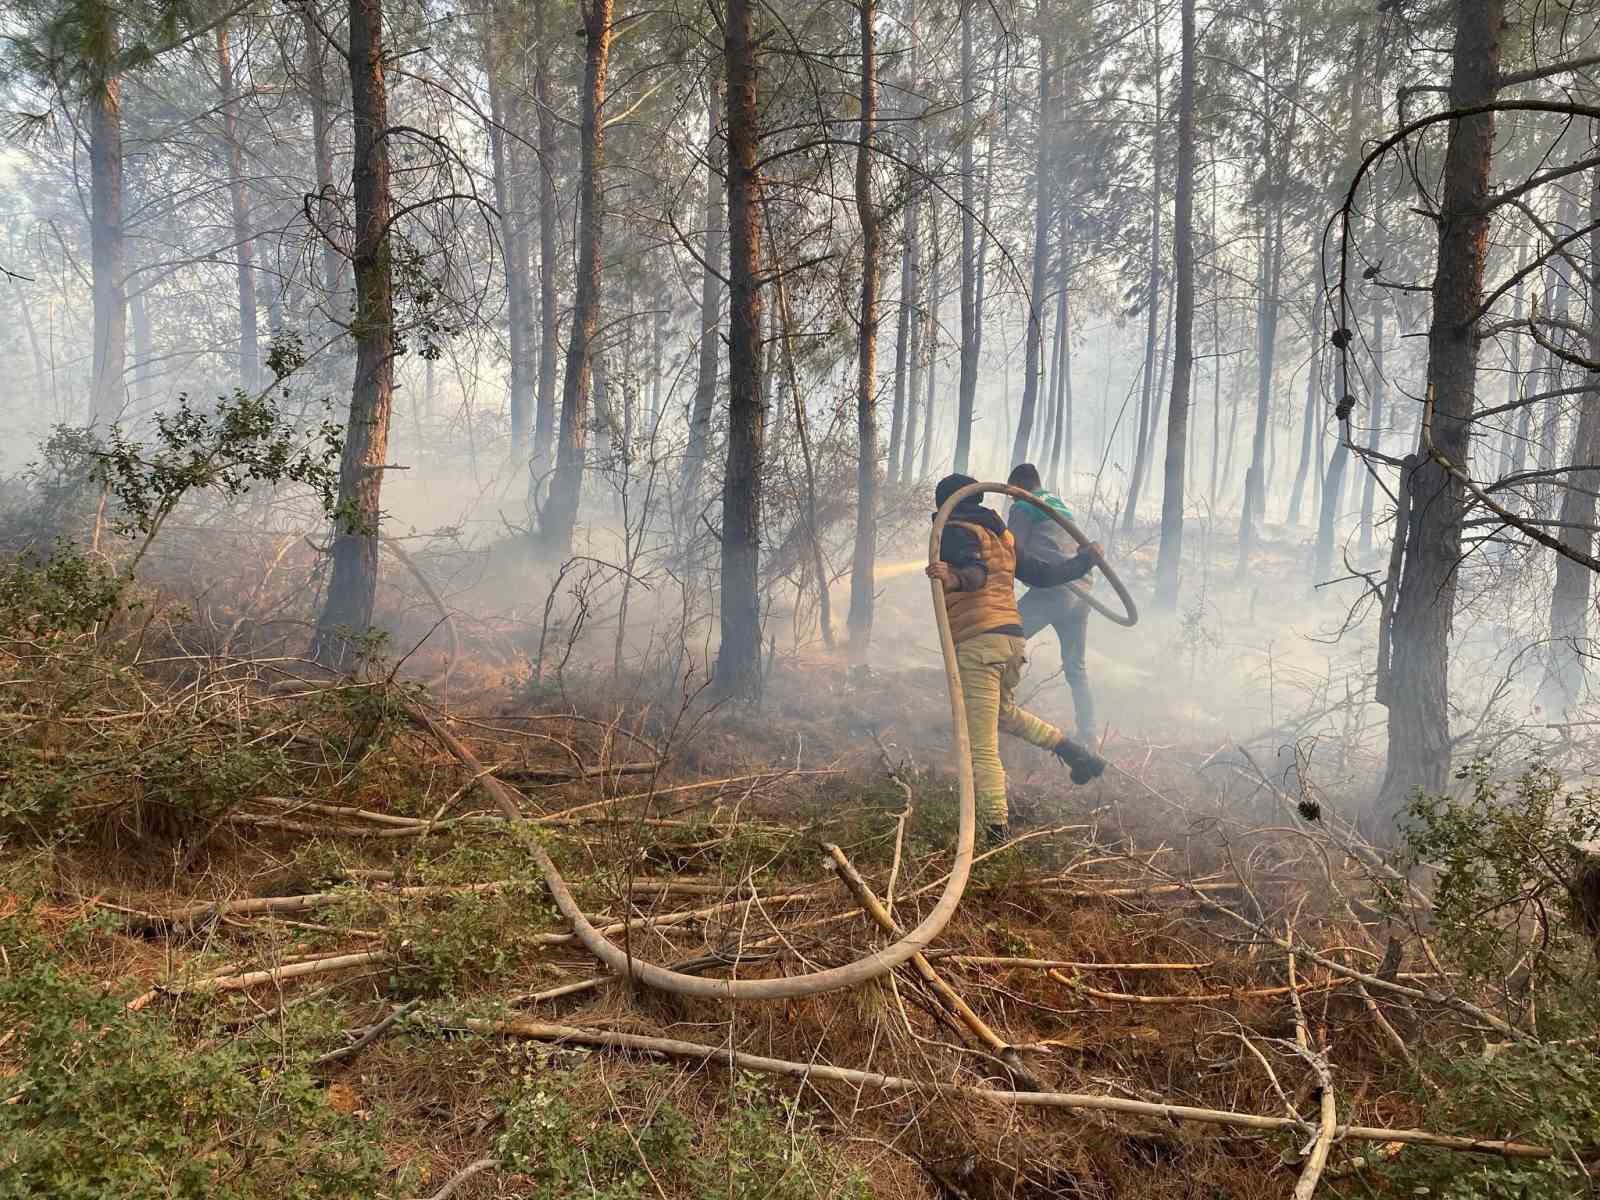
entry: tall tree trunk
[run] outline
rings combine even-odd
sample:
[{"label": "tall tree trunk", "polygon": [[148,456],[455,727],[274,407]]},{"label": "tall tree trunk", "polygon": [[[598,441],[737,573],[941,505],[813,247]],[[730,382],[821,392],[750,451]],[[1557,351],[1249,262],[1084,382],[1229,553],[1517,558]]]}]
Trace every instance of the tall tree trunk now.
[{"label": "tall tree trunk", "polygon": [[512,455],[520,460],[528,453],[534,397],[532,351],[532,293],[527,221],[523,197],[523,178],[519,167],[521,135],[520,106],[514,98],[508,104],[505,65],[496,50],[500,29],[495,4],[491,4],[484,18],[484,58],[490,104],[489,140],[506,281],[508,328],[510,429]]},{"label": "tall tree trunk", "polygon": [[555,388],[559,315],[555,278],[557,243],[558,203],[555,183],[559,150],[555,117],[551,99],[547,15],[548,0],[534,0],[534,80],[540,189],[539,212],[539,317],[540,325],[536,412],[529,487],[538,488],[550,457],[556,417]]},{"label": "tall tree trunk", "polygon": [[921,478],[928,479],[931,471],[937,373],[936,369],[938,350],[943,281],[942,272],[942,244],[938,198],[936,193],[931,199],[930,220],[930,238],[932,259],[929,298],[926,304],[927,320],[925,339],[927,358],[924,421],[921,456]]},{"label": "tall tree trunk", "polygon": [[[1385,298],[1381,291],[1373,296],[1374,315],[1373,352],[1374,372],[1369,413],[1372,424],[1369,447],[1375,452],[1382,452],[1384,430],[1388,417],[1385,408],[1384,342],[1387,336]],[[1363,560],[1372,552],[1376,480],[1376,469],[1369,465],[1364,472],[1362,504],[1359,531],[1359,553]]]},{"label": "tall tree trunk", "polygon": [[907,205],[904,230],[905,243],[902,250],[895,358],[893,403],[887,465],[888,482],[892,484],[899,481],[903,444],[906,439],[908,380],[913,298],[915,291],[913,246],[916,233],[916,206],[914,202]]},{"label": "tall tree trunk", "polygon": [[1070,430],[1072,410],[1070,273],[1072,248],[1067,229],[1067,216],[1064,212],[1059,215],[1058,242],[1058,301],[1056,319],[1056,354],[1052,378],[1051,435],[1048,475],[1052,489],[1061,491],[1061,467],[1064,451],[1070,480]]},{"label": "tall tree trunk", "polygon": [[1150,263],[1146,295],[1147,313],[1146,340],[1138,421],[1131,474],[1121,525],[1124,534],[1133,532],[1146,469],[1145,448],[1150,431],[1155,393],[1156,355],[1164,335],[1160,318],[1162,164],[1161,160],[1162,76],[1159,7],[1156,3],[1156,21],[1152,24],[1155,52],[1154,87],[1154,107],[1152,119],[1152,169]]},{"label": "tall tree trunk", "polygon": [[[1245,493],[1241,513],[1238,568],[1241,574],[1248,570],[1259,525],[1264,518],[1266,487],[1266,449],[1275,361],[1276,336],[1280,306],[1278,292],[1281,279],[1282,251],[1282,205],[1275,193],[1263,214],[1262,256],[1257,321],[1257,407],[1252,443],[1251,464],[1246,477]],[[1263,139],[1270,142],[1270,132]],[[1271,162],[1269,154],[1263,161]]]},{"label": "tall tree trunk", "polygon": [[342,457],[329,586],[312,647],[312,657],[333,666],[350,662],[350,637],[361,637],[371,628],[377,587],[381,493],[393,394],[395,344],[389,226],[391,206],[381,0],[350,0],[348,37],[353,127],[352,181],[355,233],[352,257],[357,305],[352,325],[356,343],[356,367]]},{"label": "tall tree trunk", "polygon": [[[1511,359],[1507,376],[1506,405],[1515,404],[1522,392],[1523,380],[1521,339],[1515,338],[1511,340],[1510,353]],[[1515,424],[1508,427],[1502,439],[1501,450],[1501,470],[1507,473],[1514,473],[1522,468],[1515,465],[1519,456]],[[1523,298],[1524,280],[1519,274],[1526,268],[1530,245],[1525,241],[1519,254],[1518,266],[1519,278],[1513,290],[1513,319],[1521,321],[1524,308]],[[1529,406],[1524,406],[1516,415],[1519,421]]]},{"label": "tall tree trunk", "polygon": [[863,258],[858,341],[857,418],[857,511],[848,620],[852,656],[862,656],[870,644],[873,618],[874,565],[877,527],[878,439],[876,410],[876,360],[879,317],[880,228],[872,197],[872,172],[877,99],[876,0],[858,0],[861,50],[860,129],[856,154],[854,188],[858,221],[861,229]]},{"label": "tall tree trunk", "polygon": [[217,26],[217,45],[224,137],[228,162],[230,203],[236,267],[240,337],[238,356],[239,387],[252,394],[260,385],[260,355],[252,238],[249,231],[242,148],[238,128],[238,100],[228,22],[224,21]]},{"label": "tall tree trunk", "polygon": [[[1416,791],[1441,795],[1449,780],[1448,646],[1460,553],[1463,487],[1431,457],[1421,459],[1410,477],[1414,529],[1408,539],[1392,624],[1392,693],[1389,704],[1387,769],[1371,826],[1388,831]],[[1481,303],[1490,218],[1486,205],[1493,149],[1494,115],[1485,111],[1453,121],[1445,157],[1438,218],[1438,266],[1433,285],[1427,385],[1433,404],[1432,437],[1438,452],[1462,469],[1467,467],[1478,353],[1477,310]],[[1480,0],[1458,6],[1450,109],[1467,110],[1490,103],[1496,95],[1505,0]]]},{"label": "tall tree trunk", "polygon": [[1173,232],[1176,292],[1174,314],[1174,350],[1163,490],[1161,534],[1155,573],[1154,601],[1158,608],[1176,609],[1184,530],[1185,476],[1187,439],[1193,359],[1194,278],[1193,231],[1193,187],[1195,168],[1195,0],[1182,0],[1182,54],[1178,124],[1178,143]]},{"label": "tall tree trunk", "polygon": [[722,260],[724,253],[724,228],[723,199],[726,185],[717,149],[721,122],[721,81],[713,75],[708,81],[708,131],[706,147],[704,266],[702,275],[698,373],[689,425],[684,471],[684,495],[697,498],[701,493],[701,482],[718,382]]},{"label": "tall tree trunk", "polygon": [[305,51],[304,69],[307,77],[306,96],[312,120],[314,166],[317,184],[316,221],[320,230],[320,280],[329,338],[350,317],[347,309],[336,301],[339,285],[341,257],[332,233],[336,213],[333,153],[330,111],[333,107],[325,67],[326,45],[311,5],[303,3],[300,8]]},{"label": "tall tree trunk", "polygon": [[758,581],[765,418],[762,381],[761,206],[761,183],[757,165],[759,143],[757,50],[753,32],[752,0],[727,0],[724,19],[724,60],[727,77],[729,269],[729,427],[722,514],[720,592],[720,646],[715,672],[716,689],[725,696],[758,697],[762,688],[761,635]]},{"label": "tall tree trunk", "polygon": [[612,27],[612,0],[589,0],[583,17],[586,48],[584,87],[581,103],[579,205],[577,237],[579,254],[573,315],[566,356],[555,479],[542,513],[541,540],[553,554],[564,558],[571,553],[573,533],[579,503],[586,455],[586,411],[594,355],[593,344],[599,320],[604,203],[601,183],[604,143],[603,110]]},{"label": "tall tree trunk", "polygon": [[968,470],[977,378],[979,325],[976,290],[977,272],[977,227],[975,163],[973,145],[975,133],[975,94],[973,32],[975,0],[963,0],[960,13],[961,45],[961,87],[962,137],[960,157],[961,181],[961,279],[960,296],[961,342],[959,360],[959,385],[954,457],[954,471],[963,473]]},{"label": "tall tree trunk", "polygon": [[[130,293],[129,303],[133,333],[134,359],[132,378],[135,400],[142,407],[147,406],[153,398],[154,364],[153,338],[145,286],[141,286]],[[24,317],[32,337],[32,323],[24,305]],[[46,386],[47,380],[42,378],[39,386]]]},{"label": "tall tree trunk", "polygon": [[[1550,471],[1557,463],[1563,420],[1563,397],[1552,395],[1543,402],[1535,461],[1540,472]],[[1550,306],[1550,315],[1557,323],[1569,320],[1572,285],[1571,267],[1565,254],[1553,254],[1550,260],[1555,279]],[[1571,189],[1562,189],[1554,231],[1557,236],[1565,236],[1574,230],[1577,218],[1577,200]],[[1538,517],[1547,517],[1553,505],[1555,484],[1548,478],[1535,482],[1533,510]],[[1547,374],[1543,391],[1555,392],[1563,388],[1566,364],[1559,356],[1546,355]],[[1559,327],[1553,330],[1553,336],[1559,342],[1566,336]]]},{"label": "tall tree trunk", "polygon": [[921,214],[922,204],[915,195],[909,203],[907,238],[910,263],[910,291],[905,301],[910,330],[908,393],[899,479],[905,484],[915,480],[914,457],[917,442],[919,403],[922,397],[926,314],[923,302]]},{"label": "tall tree trunk", "polygon": [[1302,511],[1302,498],[1306,489],[1313,457],[1314,435],[1318,423],[1321,419],[1321,394],[1323,367],[1323,353],[1326,304],[1320,288],[1315,288],[1314,293],[1310,331],[1310,350],[1299,459],[1288,512],[1288,524],[1292,527],[1299,525]]},{"label": "tall tree trunk", "polygon": [[1025,339],[1024,383],[1012,456],[1013,466],[1028,459],[1042,368],[1043,316],[1047,278],[1049,230],[1052,206],[1047,195],[1052,121],[1052,80],[1050,66],[1050,17],[1048,0],[1040,0],[1038,17],[1040,30],[1039,65],[1039,108],[1036,134],[1034,184],[1034,245]]},{"label": "tall tree trunk", "polygon": [[[1550,633],[1549,656],[1540,692],[1545,709],[1567,714],[1584,691],[1591,648],[1588,633],[1590,569],[1563,555],[1557,555],[1550,605]],[[1586,374],[1587,403],[1581,404],[1570,455],[1571,472],[1563,479],[1558,536],[1563,545],[1587,556],[1592,550],[1597,488],[1600,484],[1600,373],[1590,369]],[[1600,361],[1600,278],[1589,275],[1589,322],[1587,357]],[[1590,224],[1600,224],[1600,168],[1592,176],[1589,212]],[[1589,232],[1590,263],[1600,262],[1600,228]]]},{"label": "tall tree trunk", "polygon": [[106,426],[117,419],[123,406],[127,316],[125,243],[123,225],[123,178],[121,80],[115,64],[120,51],[116,9],[106,0],[92,5],[93,36],[99,49],[100,72],[90,96],[91,252],[94,327],[93,372],[89,423]]}]

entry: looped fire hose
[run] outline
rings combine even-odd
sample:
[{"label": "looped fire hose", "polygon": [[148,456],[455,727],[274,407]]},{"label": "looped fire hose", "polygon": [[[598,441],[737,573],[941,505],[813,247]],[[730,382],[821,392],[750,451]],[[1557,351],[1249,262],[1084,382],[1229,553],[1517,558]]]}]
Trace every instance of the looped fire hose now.
[{"label": "looped fire hose", "polygon": [[[944,660],[958,754],[959,809],[956,859],[939,900],[919,924],[890,945],[845,965],[799,975],[765,979],[715,979],[682,973],[641,959],[610,941],[587,918],[549,855],[534,836],[523,839],[557,907],[584,948],[616,974],[669,993],[710,999],[765,1000],[797,998],[860,986],[884,975],[927,948],[953,917],[969,880],[974,852],[975,828],[975,794],[970,745],[954,647],[941,583],[930,578],[935,616]],[[412,711],[480,780],[509,820],[526,832],[528,827],[516,791],[482,767],[463,743],[422,709]],[[980,492],[1003,492],[1036,504],[1084,545],[1087,541],[1075,525],[1021,489],[995,483],[974,483],[955,492],[935,516],[929,542],[929,565],[938,561],[943,529],[953,508],[968,495]],[[1134,603],[1116,574],[1101,562],[1100,567],[1127,608],[1126,619],[1107,612],[1112,619],[1131,626],[1138,618]]]}]

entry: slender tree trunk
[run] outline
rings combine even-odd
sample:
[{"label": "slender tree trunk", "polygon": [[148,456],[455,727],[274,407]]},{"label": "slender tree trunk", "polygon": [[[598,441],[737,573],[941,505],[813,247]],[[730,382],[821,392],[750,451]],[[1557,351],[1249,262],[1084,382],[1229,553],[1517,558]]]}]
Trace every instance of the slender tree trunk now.
[{"label": "slender tree trunk", "polygon": [[[1374,314],[1373,353],[1374,369],[1370,408],[1372,427],[1369,446],[1375,452],[1382,452],[1384,430],[1388,417],[1385,406],[1384,342],[1387,336],[1385,298],[1381,292],[1373,296]],[[1363,493],[1359,532],[1359,554],[1364,561],[1372,551],[1376,480],[1375,468],[1370,466],[1363,473]]]},{"label": "slender tree trunk", "polygon": [[926,316],[923,301],[922,271],[921,202],[914,196],[909,204],[907,239],[910,264],[910,289],[904,305],[909,316],[909,380],[899,478],[904,483],[911,483],[915,479],[914,456],[917,441],[919,402],[922,397]]},{"label": "slender tree trunk", "polygon": [[571,553],[573,533],[580,499],[586,452],[586,412],[594,355],[593,344],[599,321],[604,205],[602,178],[605,127],[600,113],[605,103],[607,70],[612,30],[612,0],[589,0],[583,15],[586,53],[580,129],[581,149],[578,207],[578,259],[574,310],[566,357],[555,479],[542,513],[541,539],[552,554],[564,558]]},{"label": "slender tree trunk", "polygon": [[307,77],[306,96],[312,120],[313,154],[317,185],[316,220],[320,230],[320,284],[329,333],[349,319],[348,309],[337,301],[341,257],[332,234],[336,215],[333,153],[330,112],[333,107],[325,67],[327,48],[310,4],[300,6],[305,52],[304,69]]},{"label": "slender tree trunk", "polygon": [[520,106],[513,99],[508,105],[504,62],[498,57],[496,43],[500,32],[495,5],[491,4],[484,18],[484,58],[490,104],[489,138],[506,282],[508,329],[510,426],[512,455],[520,460],[528,454],[534,396],[534,384],[531,345],[533,329],[530,260],[518,147],[521,141]]},{"label": "slender tree trunk", "polygon": [[876,0],[858,0],[861,50],[860,126],[855,165],[855,204],[862,237],[862,273],[858,343],[857,414],[857,515],[847,624],[853,657],[863,657],[871,639],[873,619],[874,566],[877,528],[878,450],[876,403],[876,360],[879,317],[880,221],[873,204],[872,174],[877,98]]},{"label": "slender tree trunk", "polygon": [[962,138],[960,155],[961,183],[961,285],[960,294],[961,342],[959,360],[959,385],[954,457],[954,471],[963,473],[968,470],[976,388],[980,321],[976,292],[977,268],[977,241],[976,180],[973,141],[975,134],[975,81],[973,31],[975,0],[963,0],[960,13]]},{"label": "slender tree trunk", "polygon": [[260,357],[256,292],[253,262],[253,242],[249,232],[242,148],[238,132],[237,109],[238,100],[228,22],[224,21],[217,26],[217,45],[224,138],[228,161],[231,216],[235,248],[240,338],[238,356],[239,387],[252,394],[260,385]]},{"label": "slender tree trunk", "polygon": [[[1558,460],[1563,420],[1563,397],[1552,395],[1543,402],[1535,462],[1539,471],[1550,471]],[[1555,321],[1562,322],[1569,320],[1572,285],[1571,268],[1565,255],[1551,255],[1551,265],[1555,278],[1549,313]],[[1577,200],[1571,189],[1562,189],[1554,233],[1562,237],[1574,230],[1577,220]],[[1533,512],[1540,517],[1548,516],[1553,506],[1555,485],[1546,478],[1535,483],[1533,490]],[[1547,378],[1544,382],[1544,390],[1554,392],[1564,387],[1566,363],[1557,356],[1546,355]],[[1552,335],[1559,342],[1566,336],[1557,328]]]},{"label": "slender tree trunk", "polygon": [[1314,434],[1321,417],[1321,397],[1326,304],[1320,288],[1314,288],[1310,330],[1310,350],[1299,459],[1288,512],[1288,524],[1292,527],[1299,525],[1302,511],[1302,498],[1306,490],[1313,458]]},{"label": "slender tree trunk", "polygon": [[[1415,527],[1408,539],[1392,624],[1392,656],[1387,769],[1371,826],[1388,832],[1416,791],[1440,795],[1448,785],[1451,760],[1448,703],[1448,646],[1460,553],[1463,487],[1431,458],[1421,458],[1410,479]],[[1477,310],[1481,303],[1490,218],[1486,206],[1493,149],[1494,116],[1484,111],[1452,122],[1439,194],[1438,265],[1434,282],[1427,385],[1433,403],[1432,438],[1438,452],[1462,469],[1467,467],[1478,353]],[[1505,0],[1481,0],[1458,6],[1450,109],[1467,110],[1490,103],[1496,95]]]},{"label": "slender tree trunk", "polygon": [[668,319],[670,299],[666,289],[658,287],[654,297],[652,324],[650,409],[649,431],[653,440],[658,428],[661,417],[665,333]]},{"label": "slender tree trunk", "polygon": [[1266,488],[1266,450],[1275,360],[1276,336],[1280,307],[1278,292],[1281,280],[1282,251],[1281,202],[1275,195],[1263,215],[1261,288],[1257,316],[1257,405],[1250,467],[1247,475],[1239,538],[1240,547],[1238,568],[1241,574],[1248,570],[1259,525],[1264,519]]},{"label": "slender tree trunk", "polygon": [[690,420],[684,470],[684,496],[697,498],[702,493],[701,482],[718,384],[722,262],[724,255],[724,226],[723,203],[725,184],[718,146],[721,121],[721,82],[714,76],[708,80],[708,132],[706,148],[704,267],[702,275],[698,373]]},{"label": "slender tree trunk", "polygon": [[1164,333],[1160,320],[1162,161],[1161,163],[1162,74],[1159,11],[1152,27],[1155,50],[1154,88],[1155,99],[1152,121],[1152,170],[1150,264],[1146,294],[1147,314],[1146,341],[1138,421],[1129,486],[1121,524],[1124,534],[1133,532],[1146,469],[1145,448],[1150,431],[1155,393],[1156,356]]},{"label": "slender tree trunk", "polygon": [[[1591,648],[1588,633],[1590,569],[1562,555],[1557,555],[1550,607],[1550,647],[1540,698],[1547,710],[1568,714],[1584,691]],[[1563,545],[1586,556],[1592,550],[1597,491],[1600,483],[1600,372],[1589,370],[1585,381],[1589,389],[1587,403],[1581,404],[1569,459],[1572,470],[1562,481],[1558,537]],[[1589,276],[1589,323],[1587,357],[1600,361],[1600,278]],[[1592,176],[1589,212],[1590,223],[1600,223],[1600,168]],[[1600,262],[1600,228],[1589,232],[1589,262]]]},{"label": "slender tree trunk", "polygon": [[355,238],[352,255],[357,303],[352,327],[356,343],[356,365],[349,418],[343,446],[330,582],[311,651],[312,657],[329,665],[347,665],[351,660],[351,637],[361,637],[371,628],[376,596],[383,471],[386,460],[393,392],[395,347],[389,229],[391,206],[381,0],[350,0],[348,37],[354,141],[352,162]]},{"label": "slender tree trunk", "polygon": [[1070,481],[1070,428],[1072,408],[1070,275],[1072,247],[1066,226],[1066,217],[1064,213],[1060,217],[1058,232],[1059,289],[1056,319],[1056,355],[1052,380],[1054,396],[1051,415],[1051,439],[1048,476],[1053,490],[1061,490],[1061,469],[1064,453]]},{"label": "slender tree trunk", "polygon": [[[129,300],[134,346],[134,363],[132,374],[135,401],[142,407],[148,405],[153,398],[154,362],[153,337],[145,288],[141,286],[130,294]],[[32,337],[32,323],[24,305],[24,317]],[[46,385],[46,379],[41,379],[41,386]]]},{"label": "slender tree trunk", "polygon": [[1155,573],[1154,601],[1159,608],[1176,609],[1183,542],[1187,437],[1193,360],[1194,276],[1193,233],[1193,188],[1195,169],[1195,63],[1196,55],[1195,0],[1182,0],[1182,56],[1178,124],[1178,144],[1174,212],[1174,271],[1176,278],[1173,364],[1163,491],[1161,534]]},{"label": "slender tree trunk", "polygon": [[1039,57],[1039,110],[1036,135],[1034,183],[1034,245],[1025,339],[1024,383],[1012,456],[1013,466],[1027,460],[1033,431],[1042,364],[1043,316],[1047,278],[1049,230],[1052,207],[1047,194],[1052,114],[1049,23],[1050,19],[1048,0],[1041,0],[1039,7],[1040,42]]},{"label": "slender tree trunk", "polygon": [[909,348],[912,304],[910,298],[914,292],[912,269],[913,256],[911,239],[915,233],[915,204],[907,206],[905,222],[906,242],[902,249],[895,357],[893,402],[887,464],[888,483],[898,483],[903,443],[906,437]]},{"label": "slender tree trunk", "polygon": [[[1522,369],[1522,348],[1520,339],[1512,338],[1510,348],[1511,359],[1507,376],[1506,405],[1514,404],[1521,394],[1524,377]],[[1521,469],[1515,465],[1518,454],[1516,430],[1514,425],[1507,429],[1502,439],[1501,450],[1501,468],[1508,473],[1514,473]],[[1523,293],[1524,279],[1519,278],[1513,292],[1513,319],[1521,321],[1524,312]],[[1519,273],[1526,268],[1529,251],[1528,243],[1524,242],[1519,254],[1518,265]],[[1516,414],[1519,421],[1527,410],[1526,405]]]},{"label": "slender tree trunk", "polygon": [[93,373],[89,423],[106,426],[117,419],[123,407],[127,317],[125,244],[123,225],[123,178],[121,80],[114,64],[120,52],[116,9],[103,0],[91,8],[103,72],[90,95],[91,226],[91,255],[94,326]]},{"label": "slender tree trunk", "polygon": [[559,322],[559,305],[554,277],[558,252],[558,203],[555,183],[559,151],[556,123],[551,96],[547,17],[548,0],[534,0],[534,82],[537,117],[537,154],[539,170],[539,347],[536,408],[530,475],[530,490],[539,490],[550,459],[556,419],[555,389]]},{"label": "slender tree trunk", "polygon": [[762,685],[760,613],[758,583],[765,418],[762,383],[761,204],[761,181],[757,166],[759,144],[757,51],[753,31],[752,0],[727,0],[724,19],[724,62],[727,75],[729,270],[729,428],[721,532],[720,624],[721,640],[715,675],[717,690],[727,696],[759,697]]},{"label": "slender tree trunk", "polygon": [[931,201],[930,239],[932,260],[929,298],[925,307],[928,315],[926,334],[927,354],[927,367],[921,464],[921,478],[928,479],[931,472],[937,372],[937,362],[943,281],[942,274],[942,242],[939,219],[938,196],[934,195]]}]

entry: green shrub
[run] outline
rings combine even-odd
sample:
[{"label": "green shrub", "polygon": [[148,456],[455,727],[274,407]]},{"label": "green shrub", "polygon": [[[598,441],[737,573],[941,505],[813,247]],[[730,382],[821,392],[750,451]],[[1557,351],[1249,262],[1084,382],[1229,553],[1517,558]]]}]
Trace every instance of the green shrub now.
[{"label": "green shrub", "polygon": [[[0,1081],[0,1200],[265,1200],[363,1200],[376,1194],[386,1173],[376,1127],[335,1113],[302,1065],[283,1065],[269,1044],[258,1054],[247,1040],[198,1049],[184,1048],[158,1014],[129,1014],[120,1000],[68,979],[46,955],[14,955],[14,970],[0,977],[0,1019],[19,1030],[20,1071]],[[21,946],[14,920],[0,928],[0,938]]]},{"label": "green shrub", "polygon": [[122,593],[122,582],[103,564],[62,541],[47,559],[29,553],[0,563],[0,636],[42,637],[51,634],[78,634],[90,630],[114,610]]},{"label": "green shrub", "polygon": [[596,1088],[575,1074],[562,1089],[548,1073],[512,1095],[505,1112],[506,1129],[495,1145],[502,1168],[532,1176],[535,1200],[558,1200],[581,1195],[597,1200],[641,1200],[658,1194],[704,1200],[868,1200],[872,1194],[861,1175],[845,1168],[820,1140],[811,1118],[791,1098],[771,1099],[759,1081],[749,1076],[736,1080],[727,1113],[701,1130],[665,1094],[664,1070]]}]

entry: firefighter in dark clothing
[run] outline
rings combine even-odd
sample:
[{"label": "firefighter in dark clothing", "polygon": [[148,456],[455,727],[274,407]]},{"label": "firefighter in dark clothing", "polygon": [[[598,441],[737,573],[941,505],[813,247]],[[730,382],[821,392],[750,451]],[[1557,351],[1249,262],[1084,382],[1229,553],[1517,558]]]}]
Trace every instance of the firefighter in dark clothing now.
[{"label": "firefighter in dark clothing", "polygon": [[[1096,738],[1095,708],[1086,667],[1086,647],[1089,605],[1070,588],[1031,587],[1020,599],[1018,605],[1027,641],[1047,627],[1053,628],[1058,639],[1064,675],[1073,699],[1077,738],[1090,746]],[[1077,548],[1068,532],[1029,502],[1014,499],[1007,522],[1020,551],[1042,561],[1060,561],[1073,557]],[[1007,483],[1025,489],[1069,520],[1073,514],[1059,497],[1044,488],[1037,468],[1029,462],[1013,468]]]},{"label": "firefighter in dark clothing", "polygon": [[[998,733],[1002,731],[1048,750],[1070,768],[1075,783],[1086,783],[1103,773],[1104,761],[1053,726],[1014,704],[1014,694],[1026,663],[1023,623],[1013,591],[1016,579],[1032,587],[1058,587],[1087,574],[1099,560],[1099,546],[1089,545],[1072,558],[1049,562],[1020,551],[1001,517],[974,495],[962,500],[951,514],[942,535],[939,561],[928,566],[926,574],[942,583],[967,716],[979,822],[993,844],[1009,835],[1006,779],[998,748]],[[966,475],[949,475],[937,484],[936,503],[940,508],[953,493],[975,481]]]}]

